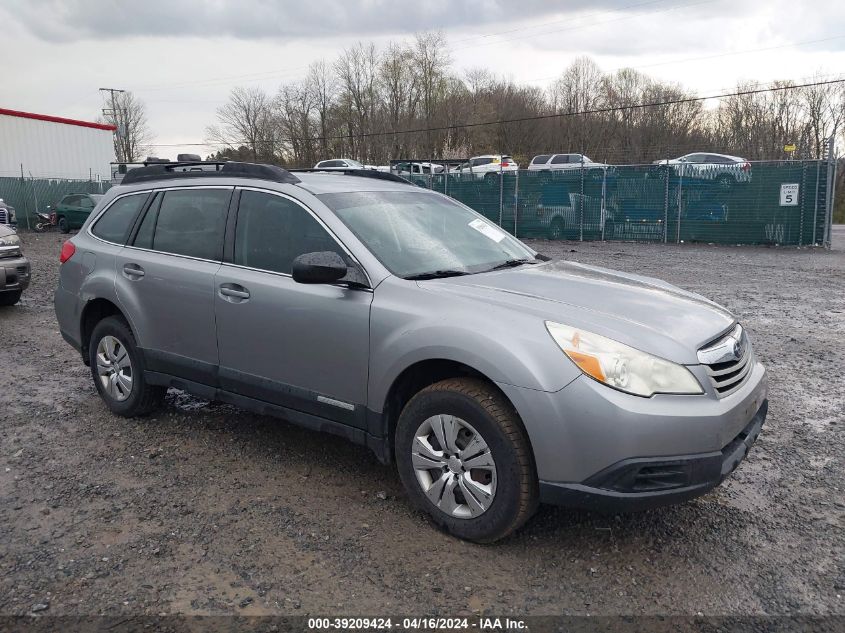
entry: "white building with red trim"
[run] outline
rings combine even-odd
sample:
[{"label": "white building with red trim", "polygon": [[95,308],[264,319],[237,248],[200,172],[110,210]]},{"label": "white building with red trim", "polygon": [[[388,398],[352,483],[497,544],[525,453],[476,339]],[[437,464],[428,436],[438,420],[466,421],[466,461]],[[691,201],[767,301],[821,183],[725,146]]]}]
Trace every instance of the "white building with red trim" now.
[{"label": "white building with red trim", "polygon": [[104,124],[0,108],[0,177],[20,177],[22,173],[26,178],[59,179],[109,180],[111,176],[110,163],[114,161],[113,126]]}]

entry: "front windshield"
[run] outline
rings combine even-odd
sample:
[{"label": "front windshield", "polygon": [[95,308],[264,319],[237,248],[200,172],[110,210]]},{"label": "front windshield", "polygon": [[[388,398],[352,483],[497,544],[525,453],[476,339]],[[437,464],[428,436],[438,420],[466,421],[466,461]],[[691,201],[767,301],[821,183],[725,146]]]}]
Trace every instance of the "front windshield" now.
[{"label": "front windshield", "polygon": [[364,166],[363,164],[355,160],[350,159],[346,159],[346,163],[351,167],[356,168],[363,168]]},{"label": "front windshield", "polygon": [[383,191],[322,194],[318,196],[384,265],[392,274],[407,278],[422,276],[447,276],[451,274],[467,274],[486,271],[496,267],[522,261],[536,261],[533,252],[503,230],[472,211],[443,196],[425,192]]}]

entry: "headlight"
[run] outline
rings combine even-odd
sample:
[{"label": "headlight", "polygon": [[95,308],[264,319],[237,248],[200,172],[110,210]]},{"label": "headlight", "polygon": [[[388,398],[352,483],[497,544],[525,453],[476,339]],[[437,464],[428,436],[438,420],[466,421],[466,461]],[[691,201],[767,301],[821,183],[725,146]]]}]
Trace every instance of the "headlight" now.
[{"label": "headlight", "polygon": [[600,382],[617,389],[636,395],[648,397],[656,393],[687,394],[699,394],[704,393],[698,381],[686,367],[660,358],[599,335],[554,322],[546,321],[547,330],[561,349],[579,368],[582,372]]},{"label": "headlight", "polygon": [[0,237],[0,247],[7,246],[20,246],[20,239],[18,235],[9,235],[4,237]]}]

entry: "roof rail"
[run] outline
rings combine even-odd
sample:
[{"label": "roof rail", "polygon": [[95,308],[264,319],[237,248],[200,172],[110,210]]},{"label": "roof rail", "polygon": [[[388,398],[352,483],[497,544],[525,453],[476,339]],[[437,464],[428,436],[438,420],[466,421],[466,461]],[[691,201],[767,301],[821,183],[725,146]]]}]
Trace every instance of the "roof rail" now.
[{"label": "roof rail", "polygon": [[232,177],[262,179],[280,183],[296,184],[301,180],[284,169],[273,165],[228,161],[198,161],[196,162],[146,163],[145,166],[128,170],[121,184],[171,179],[221,177]]},{"label": "roof rail", "polygon": [[341,168],[322,169],[312,168],[305,168],[301,169],[294,169],[288,170],[292,173],[315,173],[338,174],[363,177],[369,178],[403,183],[404,184],[415,184],[410,181],[402,177],[395,174],[369,169]]}]

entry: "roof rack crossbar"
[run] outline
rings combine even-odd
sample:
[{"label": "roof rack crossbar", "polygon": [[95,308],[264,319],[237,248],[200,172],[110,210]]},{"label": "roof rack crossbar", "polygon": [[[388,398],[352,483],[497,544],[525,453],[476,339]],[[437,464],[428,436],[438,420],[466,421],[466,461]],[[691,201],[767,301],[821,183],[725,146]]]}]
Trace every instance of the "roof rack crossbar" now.
[{"label": "roof rack crossbar", "polygon": [[349,175],[389,181],[398,182],[405,184],[415,184],[410,181],[402,177],[392,173],[379,171],[371,169],[341,168],[322,169],[312,168],[303,168],[301,169],[294,169],[288,170],[292,173],[314,173],[337,174]]},{"label": "roof rack crossbar", "polygon": [[299,183],[300,179],[281,167],[264,164],[227,161],[201,161],[193,162],[146,163],[145,166],[128,170],[121,184],[171,179],[198,178],[233,177],[261,179],[281,183],[294,184]]}]

